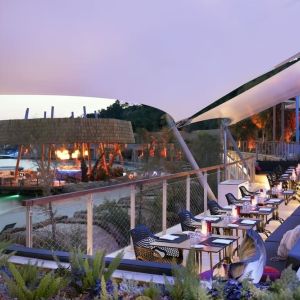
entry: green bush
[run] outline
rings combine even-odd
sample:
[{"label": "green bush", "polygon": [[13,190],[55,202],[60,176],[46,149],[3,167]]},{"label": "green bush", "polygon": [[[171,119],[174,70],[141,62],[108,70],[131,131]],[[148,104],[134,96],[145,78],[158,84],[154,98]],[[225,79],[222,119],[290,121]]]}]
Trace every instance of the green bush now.
[{"label": "green bush", "polygon": [[58,276],[53,272],[49,272],[45,274],[39,271],[37,265],[27,265],[21,266],[17,268],[14,264],[9,263],[8,268],[11,274],[11,277],[5,274],[4,275],[5,281],[7,285],[10,297],[15,297],[19,300],[44,300],[49,299],[54,296],[58,294],[58,292],[68,284],[68,282],[65,278]]},{"label": "green bush", "polygon": [[170,283],[165,277],[165,283],[166,287],[170,294],[173,300],[206,300],[211,299],[206,290],[201,286],[194,259],[195,255],[195,250],[191,250],[188,255],[186,267],[182,268],[173,268],[173,273],[174,283]]},{"label": "green bush", "polygon": [[85,258],[83,253],[79,250],[71,252],[70,263],[70,277],[71,285],[79,292],[88,291],[99,295],[100,289],[100,284],[103,284],[110,280],[113,273],[118,267],[123,256],[122,252],[117,255],[112,261],[106,269],[105,266],[105,251],[98,251],[93,257]]}]

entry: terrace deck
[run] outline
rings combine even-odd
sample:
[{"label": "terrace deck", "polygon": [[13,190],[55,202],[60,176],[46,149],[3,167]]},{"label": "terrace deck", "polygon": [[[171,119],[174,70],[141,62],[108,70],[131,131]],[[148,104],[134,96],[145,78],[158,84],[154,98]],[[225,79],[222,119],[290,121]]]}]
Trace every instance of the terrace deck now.
[{"label": "terrace deck", "polygon": [[[279,206],[279,213],[281,218],[285,219],[289,217],[296,209],[299,205],[298,201],[292,201],[287,205],[285,205],[284,202]],[[124,252],[124,258],[128,259],[132,259],[135,260],[135,255],[132,247],[130,246],[129,246],[121,250],[125,251]],[[209,270],[210,266],[209,254],[208,254],[204,252],[203,255],[203,271]],[[281,225],[279,222],[275,222],[273,221],[266,225],[266,229],[270,231],[270,232],[274,232],[277,227]],[[178,224],[170,228],[168,228],[166,233],[171,234],[177,233],[181,231],[181,227],[180,224]],[[257,184],[251,188],[255,189],[264,188],[269,188],[267,185]],[[213,255],[213,263],[216,264],[218,263],[218,257],[217,255]],[[184,251],[184,259],[183,264],[185,264],[188,253],[188,251]],[[116,251],[116,252],[109,254],[108,257],[112,257],[116,256],[119,251]],[[267,237],[263,234],[260,234],[265,241]]]}]

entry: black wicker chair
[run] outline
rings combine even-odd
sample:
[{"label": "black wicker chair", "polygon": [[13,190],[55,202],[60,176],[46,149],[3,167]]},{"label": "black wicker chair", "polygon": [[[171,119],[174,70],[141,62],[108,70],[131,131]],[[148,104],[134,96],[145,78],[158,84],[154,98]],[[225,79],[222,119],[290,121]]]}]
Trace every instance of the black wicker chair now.
[{"label": "black wicker chair", "polygon": [[245,186],[240,186],[239,189],[241,193],[242,197],[255,195],[260,193],[259,192],[259,191],[252,192],[248,190],[247,189]]},{"label": "black wicker chair", "polygon": [[200,222],[201,222],[201,219],[198,219],[193,216],[191,212],[187,210],[182,210],[178,215],[180,220],[182,231],[193,231],[197,228],[194,224],[193,226],[193,221]]},{"label": "black wicker chair", "polygon": [[208,200],[207,203],[209,210],[211,215],[217,215],[224,214],[228,211],[231,211],[231,208],[229,209],[224,208],[219,205],[216,201],[212,200]]},{"label": "black wicker chair", "polygon": [[161,247],[153,246],[150,244],[160,238],[156,236],[149,230],[149,228],[144,225],[140,225],[130,231],[131,237],[132,237],[135,254],[137,260],[146,261],[158,262],[163,263],[175,263],[179,264],[182,263],[183,257],[183,253],[181,249],[172,248],[168,247]]},{"label": "black wicker chair", "polygon": [[12,224],[8,224],[4,226],[0,233],[0,235],[5,232],[14,228],[16,224],[17,223],[10,223]]},{"label": "black wicker chair", "polygon": [[235,197],[232,193],[227,193],[225,196],[227,200],[229,206],[230,205],[234,205],[241,204],[242,202],[242,201],[236,198]]}]

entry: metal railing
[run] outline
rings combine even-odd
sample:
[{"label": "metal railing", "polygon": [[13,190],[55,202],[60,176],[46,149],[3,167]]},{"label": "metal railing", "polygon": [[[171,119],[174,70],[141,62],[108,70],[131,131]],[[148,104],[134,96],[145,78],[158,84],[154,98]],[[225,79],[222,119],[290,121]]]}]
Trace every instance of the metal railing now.
[{"label": "metal railing", "polygon": [[300,144],[292,142],[288,143],[279,141],[257,141],[250,143],[247,141],[238,141],[238,147],[241,152],[252,153],[256,153],[256,159],[268,159],[272,160],[272,158],[284,159],[288,160],[297,159],[300,157]]},{"label": "metal railing", "polygon": [[[142,223],[147,225],[154,232],[165,232],[169,228],[179,223],[178,212],[183,209],[188,209],[195,215],[207,210],[208,186],[217,194],[218,182],[228,178],[228,173],[232,179],[245,178],[245,174],[240,160],[225,164],[158,177],[139,180],[65,194],[56,195],[22,201],[23,208],[18,215],[21,220],[26,214],[26,222],[11,231],[9,236],[12,241],[30,247],[69,251],[73,248],[80,248],[88,254],[92,254],[97,249],[104,248],[109,254],[130,244],[129,230]],[[251,178],[254,178],[255,171],[254,167],[255,161],[255,155],[246,159],[250,170]],[[204,187],[200,184],[196,174],[201,171],[204,175]]]},{"label": "metal railing", "polygon": [[296,143],[291,143],[279,142],[272,141],[268,142],[257,142],[256,145],[256,151],[257,155],[261,154],[265,155],[269,155],[279,157],[283,159],[289,160],[294,159],[298,159],[300,155],[300,145]]}]

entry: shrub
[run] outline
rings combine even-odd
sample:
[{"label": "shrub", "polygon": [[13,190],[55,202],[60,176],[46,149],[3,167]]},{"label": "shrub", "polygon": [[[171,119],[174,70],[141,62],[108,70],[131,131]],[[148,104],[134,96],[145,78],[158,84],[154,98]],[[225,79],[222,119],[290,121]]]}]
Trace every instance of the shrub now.
[{"label": "shrub", "polygon": [[191,250],[188,255],[186,267],[182,268],[173,268],[174,284],[170,283],[165,277],[165,284],[167,289],[170,293],[172,300],[206,300],[211,299],[206,290],[201,286],[199,278],[197,271],[197,268],[194,261],[195,251]]},{"label": "shrub", "polygon": [[25,265],[17,268],[14,264],[9,263],[8,268],[11,274],[11,276],[4,274],[5,281],[8,287],[9,294],[11,297],[15,297],[19,300],[42,300],[49,299],[54,296],[57,295],[60,290],[66,286],[68,282],[65,278],[58,276],[52,272],[46,273],[46,276],[43,272],[39,272],[37,265]]},{"label": "shrub", "polygon": [[102,286],[105,284],[107,289],[111,293],[113,293],[114,287],[110,279],[113,273],[118,267],[123,256],[122,252],[117,255],[109,265],[108,268],[105,268],[105,251],[99,251],[92,257],[85,258],[83,254],[80,250],[76,250],[71,253],[70,262],[70,277],[71,285],[79,292],[89,291],[91,294],[98,295],[100,294]]}]

